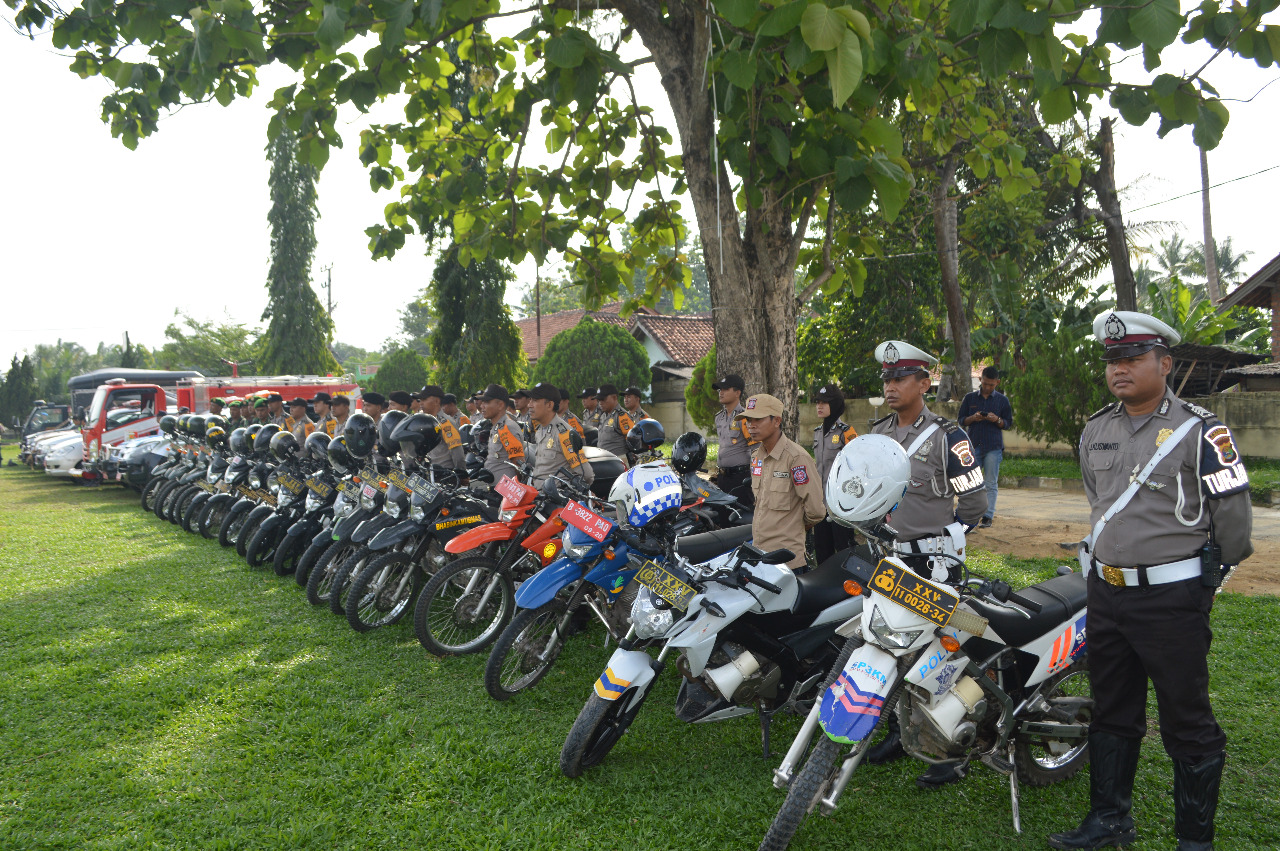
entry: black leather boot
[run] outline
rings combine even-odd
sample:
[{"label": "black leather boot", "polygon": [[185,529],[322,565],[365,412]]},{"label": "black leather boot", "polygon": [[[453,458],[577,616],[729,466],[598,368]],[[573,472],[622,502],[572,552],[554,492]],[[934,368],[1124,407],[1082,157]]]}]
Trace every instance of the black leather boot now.
[{"label": "black leather boot", "polygon": [[879,743],[868,750],[867,755],[867,761],[873,765],[877,765],[889,763],[906,756],[905,752],[901,745],[900,732],[896,711],[890,714],[886,720],[887,733]]},{"label": "black leather boot", "polygon": [[1214,822],[1218,801],[1220,781],[1226,755],[1220,752],[1197,762],[1174,761],[1175,834],[1178,840],[1177,851],[1212,851],[1214,836]]},{"label": "black leather boot", "polygon": [[1090,764],[1090,811],[1077,829],[1068,832],[1052,834],[1048,841],[1050,846],[1057,849],[1098,849],[1112,847],[1125,847],[1135,842],[1136,834],[1131,813],[1131,796],[1136,770],[1141,740],[1136,738],[1126,738],[1107,733],[1095,732],[1089,736]]}]

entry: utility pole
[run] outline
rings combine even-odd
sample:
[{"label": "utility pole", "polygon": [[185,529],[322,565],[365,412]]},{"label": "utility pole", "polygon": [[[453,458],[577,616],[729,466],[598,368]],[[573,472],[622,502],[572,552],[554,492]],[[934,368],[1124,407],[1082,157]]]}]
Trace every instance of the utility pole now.
[{"label": "utility pole", "polygon": [[331,317],[334,309],[334,304],[332,300],[332,263],[319,269],[326,274],[326,281],[322,285],[326,292],[326,310]]}]

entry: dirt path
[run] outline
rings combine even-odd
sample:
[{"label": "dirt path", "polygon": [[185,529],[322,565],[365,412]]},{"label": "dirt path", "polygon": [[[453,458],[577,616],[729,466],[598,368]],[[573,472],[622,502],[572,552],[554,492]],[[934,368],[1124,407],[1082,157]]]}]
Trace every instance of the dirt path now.
[{"label": "dirt path", "polygon": [[[974,529],[968,539],[981,548],[1022,557],[1070,558],[1070,554],[1058,546],[1059,542],[1078,541],[1089,532],[1089,509],[1084,494],[1047,490],[1002,488],[999,494],[995,523],[990,529]],[[1254,506],[1253,512],[1253,536],[1254,554],[1237,569],[1227,587],[1232,592],[1253,595],[1267,594],[1280,596],[1280,510]]]}]

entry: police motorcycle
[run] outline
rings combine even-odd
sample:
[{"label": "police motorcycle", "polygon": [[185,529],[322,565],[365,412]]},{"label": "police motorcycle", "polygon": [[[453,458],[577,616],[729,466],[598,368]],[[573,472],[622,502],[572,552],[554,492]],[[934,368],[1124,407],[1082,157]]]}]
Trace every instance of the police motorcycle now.
[{"label": "police motorcycle", "polygon": [[228,464],[213,492],[203,504],[194,525],[196,531],[204,538],[213,538],[219,535],[223,523],[231,509],[237,504],[241,496],[241,488],[246,487],[249,474],[252,470],[252,443],[248,427],[238,427],[230,431],[227,442]]},{"label": "police motorcycle", "polygon": [[319,533],[326,518],[332,518],[331,508],[337,495],[338,480],[329,463],[328,452],[331,439],[324,431],[316,431],[306,437],[299,451],[298,493],[292,497],[293,489],[283,485],[291,494],[290,505],[292,516],[274,528],[275,539],[271,559],[273,571],[278,576],[294,574],[312,539]]},{"label": "police motorcycle", "polygon": [[177,436],[177,417],[169,414],[160,419],[158,424],[161,432],[170,442],[166,450],[166,458],[151,469],[151,475],[141,491],[140,498],[141,507],[144,511],[155,512],[155,499],[160,489],[170,481],[169,472],[185,459],[182,443]]},{"label": "police motorcycle", "polygon": [[180,524],[185,531],[192,533],[198,531],[197,524],[207,503],[216,493],[231,463],[227,455],[229,447],[229,437],[225,419],[216,415],[209,415],[205,430],[205,440],[209,460],[205,475],[195,482],[196,490],[189,500],[182,507]]},{"label": "police motorcycle", "polygon": [[359,508],[360,486],[354,480],[360,469],[360,463],[351,455],[341,434],[328,441],[325,449],[327,467],[308,478],[308,501],[305,516],[289,530],[289,537],[301,537],[301,551],[294,568],[294,578],[299,587],[306,589],[312,570],[333,542],[332,527]]},{"label": "police motorcycle", "polygon": [[455,471],[429,464],[425,457],[440,443],[439,421],[432,415],[420,413],[398,419],[388,437],[388,450],[397,447],[407,471],[392,470],[387,476],[390,485],[383,511],[394,523],[378,529],[368,542],[369,562],[352,575],[344,603],[344,612],[351,627],[360,633],[398,622],[408,611],[424,583],[448,562],[447,543],[472,529],[493,522],[499,514],[489,498],[489,484],[478,481],[464,487]]},{"label": "police motorcycle", "polygon": [[243,549],[257,524],[271,509],[268,500],[275,498],[268,491],[270,475],[273,467],[270,455],[270,438],[281,429],[277,424],[254,424],[247,428],[245,438],[251,451],[247,459],[249,467],[243,481],[235,487],[239,498],[227,511],[218,533],[219,543],[224,547],[233,546],[243,558]]},{"label": "police motorcycle", "polygon": [[172,463],[166,464],[156,477],[150,490],[144,490],[142,497],[143,508],[150,511],[163,520],[163,508],[171,491],[180,486],[179,479],[187,474],[195,466],[196,458],[192,441],[186,430],[189,413],[172,418],[171,428],[172,444]]},{"label": "police motorcycle", "polygon": [[168,505],[164,518],[176,525],[182,525],[192,501],[202,490],[200,484],[206,480],[215,455],[214,451],[208,446],[206,436],[209,427],[219,429],[222,418],[216,415],[192,415],[188,421],[188,433],[192,440],[195,457],[195,464],[189,472],[180,478],[181,485],[171,491],[166,500]]},{"label": "police motorcycle", "polygon": [[[276,507],[258,525],[246,548],[246,561],[250,567],[256,568],[270,565],[274,568],[277,548],[286,537],[290,527],[300,519],[306,507],[306,478],[315,468],[315,462],[291,432],[282,430],[271,437],[270,451],[278,463],[271,478]],[[288,563],[282,562],[281,569]]]},{"label": "police motorcycle", "polygon": [[955,766],[961,773],[975,758],[1010,780],[1014,828],[1020,832],[1018,783],[1044,786],[1072,777],[1084,765],[1093,703],[1088,682],[1086,647],[1086,588],[1084,576],[1064,566],[1054,578],[1014,593],[1007,584],[969,574],[959,559],[963,581],[947,586],[920,575],[892,551],[895,532],[882,521],[905,492],[910,472],[909,458],[897,442],[883,435],[861,435],[840,452],[825,487],[830,516],[866,535],[871,552],[844,551],[831,560],[843,560],[851,590],[866,599],[861,612],[837,629],[845,644],[825,679],[822,697],[815,703],[774,776],[773,785],[788,792],[759,848],[785,850],[808,812],[833,813],[886,713],[897,712],[903,749],[922,762]]},{"label": "police motorcycle", "polygon": [[[668,545],[687,536],[710,530],[709,520],[691,511],[682,511],[683,493],[677,474],[664,462],[649,462],[626,471],[614,481],[607,500],[612,518],[586,504],[570,501],[560,517],[569,525],[562,534],[563,556],[518,586],[515,598],[519,611],[495,642],[486,665],[484,683],[490,696],[501,702],[539,682],[554,664],[572,631],[572,617],[582,607],[601,621],[608,637],[618,642],[629,632],[631,608],[640,586],[632,581],[651,555],[662,561]],[[728,551],[751,537],[747,526],[724,538],[714,538]],[[557,487],[553,479],[546,488]]]},{"label": "police motorcycle", "polygon": [[251,479],[256,475],[260,482],[255,497],[258,503],[250,509],[234,544],[238,555],[247,560],[248,548],[260,527],[278,508],[276,492],[278,481],[278,473],[281,463],[272,448],[272,441],[280,434],[285,432],[282,426],[274,423],[265,423],[255,437],[255,454],[260,460],[250,475]]},{"label": "police motorcycle", "polygon": [[208,462],[204,450],[203,438],[205,421],[203,416],[188,414],[179,416],[177,430],[183,444],[184,461],[169,472],[169,484],[156,493],[154,512],[158,518],[173,522],[180,520],[179,510],[183,504],[196,491],[193,483],[204,476]]}]

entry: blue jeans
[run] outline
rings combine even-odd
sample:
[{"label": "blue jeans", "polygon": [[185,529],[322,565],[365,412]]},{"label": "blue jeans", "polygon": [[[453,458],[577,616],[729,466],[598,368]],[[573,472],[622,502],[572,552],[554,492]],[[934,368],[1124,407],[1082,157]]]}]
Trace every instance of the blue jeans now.
[{"label": "blue jeans", "polygon": [[978,464],[982,469],[987,496],[988,506],[984,516],[989,519],[994,518],[997,499],[999,470],[1002,461],[1003,451],[1000,447],[985,450],[975,447],[975,451]]}]

